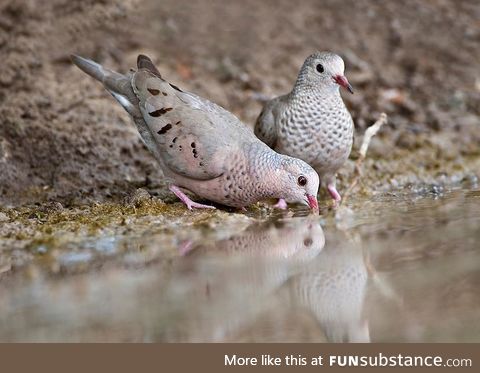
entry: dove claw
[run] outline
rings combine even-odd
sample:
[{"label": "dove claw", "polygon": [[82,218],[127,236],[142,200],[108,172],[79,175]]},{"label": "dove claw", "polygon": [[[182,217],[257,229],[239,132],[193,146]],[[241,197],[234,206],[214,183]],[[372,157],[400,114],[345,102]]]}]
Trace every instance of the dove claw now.
[{"label": "dove claw", "polygon": [[180,188],[174,185],[169,186],[169,190],[173,193],[185,204],[188,209],[188,210],[192,210],[193,208],[197,208],[216,209],[214,206],[202,204],[193,201],[184,193],[180,190]]},{"label": "dove claw", "polygon": [[182,242],[179,247],[178,250],[180,256],[185,256],[194,248],[193,245],[193,241],[189,240]]},{"label": "dove claw", "polygon": [[192,201],[191,202],[189,206],[187,203],[187,208],[188,206],[189,210],[192,210],[192,208],[207,209],[216,209],[216,207],[209,205],[202,204]]},{"label": "dove claw", "polygon": [[328,191],[333,200],[333,206],[334,208],[338,207],[341,201],[341,197],[334,185],[328,185],[327,188]]},{"label": "dove claw", "polygon": [[276,208],[283,210],[287,209],[288,206],[287,205],[286,201],[284,199],[280,198],[278,201],[273,207]]}]

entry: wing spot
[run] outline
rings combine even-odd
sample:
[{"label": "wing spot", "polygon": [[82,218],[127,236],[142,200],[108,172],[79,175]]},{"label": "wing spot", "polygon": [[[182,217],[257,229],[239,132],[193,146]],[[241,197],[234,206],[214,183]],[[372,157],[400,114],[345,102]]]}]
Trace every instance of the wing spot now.
[{"label": "wing spot", "polygon": [[175,143],[177,141],[178,137],[174,137],[172,141],[172,143]]},{"label": "wing spot", "polygon": [[149,112],[149,115],[153,117],[158,117],[172,110],[174,108],[168,107],[170,108],[163,108],[153,111],[154,112]]},{"label": "wing spot", "polygon": [[178,121],[174,124],[178,125],[182,122],[180,121]]},{"label": "wing spot", "polygon": [[164,96],[168,96],[167,93],[162,91],[162,95]]},{"label": "wing spot", "polygon": [[153,95],[155,96],[159,94],[161,92],[157,89],[149,88],[147,88],[148,92]]},{"label": "wing spot", "polygon": [[164,134],[173,127],[172,126],[170,123],[164,126],[157,132],[159,135],[163,135]]},{"label": "wing spot", "polygon": [[170,83],[168,84],[174,89],[180,92],[183,92],[181,89],[174,85]]}]

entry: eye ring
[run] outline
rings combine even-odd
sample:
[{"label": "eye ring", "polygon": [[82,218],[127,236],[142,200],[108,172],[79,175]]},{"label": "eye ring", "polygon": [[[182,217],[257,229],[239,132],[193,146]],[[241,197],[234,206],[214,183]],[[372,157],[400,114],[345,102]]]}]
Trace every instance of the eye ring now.
[{"label": "eye ring", "polygon": [[317,72],[322,73],[324,72],[324,68],[322,64],[317,64],[316,67]]},{"label": "eye ring", "polygon": [[307,178],[305,176],[301,175],[302,176],[299,176],[297,180],[298,184],[298,185],[303,186],[305,186],[307,183]]}]

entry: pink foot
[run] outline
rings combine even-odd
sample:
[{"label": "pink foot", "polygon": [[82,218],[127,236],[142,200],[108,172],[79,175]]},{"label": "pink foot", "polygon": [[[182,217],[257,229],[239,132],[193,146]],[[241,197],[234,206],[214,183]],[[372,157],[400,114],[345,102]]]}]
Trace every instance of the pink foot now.
[{"label": "pink foot", "polygon": [[213,206],[201,204],[193,201],[186,195],[180,190],[180,188],[174,185],[169,186],[169,190],[175,194],[187,207],[190,211],[193,208],[202,208],[215,209],[215,207]]},{"label": "pink foot", "polygon": [[189,240],[188,240],[181,243],[178,249],[180,255],[182,256],[186,256],[193,248],[193,241]]},{"label": "pink foot", "polygon": [[340,195],[336,189],[334,185],[329,185],[328,184],[327,189],[330,195],[334,201],[334,207],[337,207],[339,204],[341,200],[341,196]]},{"label": "pink foot", "polygon": [[284,210],[287,209],[287,204],[285,200],[283,199],[279,199],[278,202],[272,207]]}]

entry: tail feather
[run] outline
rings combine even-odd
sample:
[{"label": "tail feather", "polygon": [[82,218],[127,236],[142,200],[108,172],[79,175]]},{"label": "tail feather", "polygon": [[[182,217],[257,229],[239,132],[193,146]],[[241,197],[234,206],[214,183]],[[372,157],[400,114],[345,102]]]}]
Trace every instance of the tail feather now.
[{"label": "tail feather", "polygon": [[72,62],[83,71],[97,80],[103,83],[106,73],[103,67],[99,64],[91,60],[82,57],[77,55],[72,54],[71,57]]},{"label": "tail feather", "polygon": [[137,58],[137,66],[139,69],[144,68],[149,71],[153,74],[162,79],[161,74],[148,56],[140,54]]},{"label": "tail feather", "polygon": [[[139,106],[139,100],[132,87],[132,73],[124,75],[105,68],[99,64],[91,60],[75,55],[71,55],[72,62],[83,71],[102,83],[106,89],[121,105],[132,117],[142,139],[146,145],[159,160],[160,158],[156,144],[152,134],[142,115]],[[139,56],[139,68],[145,68],[160,77],[160,74],[148,57],[143,56]]]},{"label": "tail feather", "polygon": [[135,118],[141,116],[138,107],[138,100],[131,86],[131,77],[116,72],[105,68],[101,65],[91,60],[75,55],[71,55],[71,59],[74,64],[87,74],[91,76],[102,83],[104,86],[129,114]]}]

